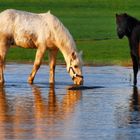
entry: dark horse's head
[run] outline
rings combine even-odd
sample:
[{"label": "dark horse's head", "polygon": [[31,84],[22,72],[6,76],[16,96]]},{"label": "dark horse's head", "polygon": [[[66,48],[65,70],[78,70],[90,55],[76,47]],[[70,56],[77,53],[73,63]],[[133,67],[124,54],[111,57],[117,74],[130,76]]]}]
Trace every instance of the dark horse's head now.
[{"label": "dark horse's head", "polygon": [[120,39],[124,37],[126,35],[127,25],[127,14],[125,13],[123,14],[119,14],[121,15],[116,14],[116,18],[117,30],[117,34]]},{"label": "dark horse's head", "polygon": [[122,38],[126,35],[128,38],[130,36],[135,25],[137,24],[138,20],[132,17],[125,13],[118,15],[117,13],[116,16],[117,32],[118,36],[120,39]]}]

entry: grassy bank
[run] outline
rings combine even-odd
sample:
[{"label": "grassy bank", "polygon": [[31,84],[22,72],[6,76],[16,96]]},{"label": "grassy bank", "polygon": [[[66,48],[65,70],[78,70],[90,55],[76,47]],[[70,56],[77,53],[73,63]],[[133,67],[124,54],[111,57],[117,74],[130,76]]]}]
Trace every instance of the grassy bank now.
[{"label": "grassy bank", "polygon": [[[100,40],[94,41],[76,41],[77,46],[79,51],[82,50],[83,52],[83,59],[85,64],[104,65],[114,64],[121,65],[127,65],[131,63],[130,58],[129,51],[126,38],[123,42],[123,40],[119,40],[115,43],[114,39],[110,39],[110,40]],[[7,58],[7,60],[11,61],[26,62],[32,62],[34,59],[36,51],[35,49],[31,49],[15,48],[11,48],[9,52]],[[57,62],[60,63],[64,63],[64,61],[63,57],[61,53],[59,53],[57,57]],[[43,60],[48,62],[48,57],[47,52],[44,59]]]},{"label": "grassy bank", "polygon": [[[23,1],[15,0],[0,0],[0,9],[1,11],[8,8],[13,8],[35,12],[39,13],[40,12],[45,12],[49,10],[59,18],[70,31],[76,41],[77,46],[79,50],[83,50],[83,58],[85,63],[100,64],[119,64],[130,63],[128,43],[126,39],[120,40],[116,37],[115,13],[119,13],[126,12],[140,19],[139,9],[140,5],[136,0],[115,0],[117,1],[109,0],[72,0],[68,1],[64,0],[39,0],[41,1],[35,0],[21,0]],[[34,59],[35,50],[25,49],[14,48],[9,51],[7,58],[8,61],[33,61]],[[58,54],[58,62],[63,62],[63,58],[61,54]],[[47,60],[47,55],[44,59]]]}]

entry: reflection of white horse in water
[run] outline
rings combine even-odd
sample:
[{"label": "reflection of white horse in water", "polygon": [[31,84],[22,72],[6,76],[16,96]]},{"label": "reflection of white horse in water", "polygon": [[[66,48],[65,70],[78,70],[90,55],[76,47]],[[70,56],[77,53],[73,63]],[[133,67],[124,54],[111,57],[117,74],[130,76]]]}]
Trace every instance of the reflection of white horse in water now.
[{"label": "reflection of white horse in water", "polygon": [[49,12],[40,14],[36,14],[22,11],[14,10],[10,9],[12,10],[6,10],[1,13],[0,14],[0,84],[4,83],[3,69],[5,57],[7,53],[7,52],[11,45],[15,45],[20,46],[26,48],[36,48],[37,50],[34,65],[31,73],[28,79],[28,83],[33,83],[34,78],[38,69],[39,69],[42,59],[47,49],[49,51],[50,69],[50,78],[49,82],[54,84],[54,73],[56,61],[56,55],[59,48],[62,53],[65,59],[67,66],[67,70],[72,78],[75,84],[79,84],[78,85],[83,83],[82,68],[82,64],[80,54],[78,54],[76,48],[75,43],[72,37],[69,32],[58,19]]}]

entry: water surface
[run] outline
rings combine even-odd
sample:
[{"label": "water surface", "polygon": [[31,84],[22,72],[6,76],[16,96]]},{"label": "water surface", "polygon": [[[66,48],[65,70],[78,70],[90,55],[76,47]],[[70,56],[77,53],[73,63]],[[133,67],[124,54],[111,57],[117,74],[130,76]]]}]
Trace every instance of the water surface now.
[{"label": "water surface", "polygon": [[92,140],[138,140],[140,133],[140,92],[139,88],[140,82],[140,77],[138,80],[138,87],[133,88],[132,83],[132,69],[124,67],[116,66],[92,67],[84,67],[84,78],[85,76],[84,84],[85,86],[100,87],[87,90],[67,90],[68,87],[73,84],[64,66],[56,66],[56,83],[54,86],[50,86],[48,82],[49,77],[48,68],[47,66],[43,65],[38,72],[33,85],[29,85],[26,81],[33,65],[25,64],[7,64],[5,74],[6,83],[4,88],[0,88],[0,140],[6,139],[23,140],[27,139],[30,140],[83,140],[87,139]]}]

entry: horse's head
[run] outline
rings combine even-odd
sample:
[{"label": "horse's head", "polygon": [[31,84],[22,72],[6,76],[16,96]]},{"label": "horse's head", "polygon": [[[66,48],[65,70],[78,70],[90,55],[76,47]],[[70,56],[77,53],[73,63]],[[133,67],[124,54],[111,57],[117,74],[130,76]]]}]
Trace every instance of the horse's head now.
[{"label": "horse's head", "polygon": [[116,18],[117,30],[118,37],[121,39],[125,36],[128,28],[127,25],[127,14],[125,13],[123,14],[119,14],[121,15],[116,14]]},{"label": "horse's head", "polygon": [[74,82],[74,84],[81,85],[83,84],[82,67],[82,64],[80,54],[79,54],[75,52],[73,52],[70,56],[70,61],[68,65],[67,63],[67,70],[72,78],[72,79]]}]

